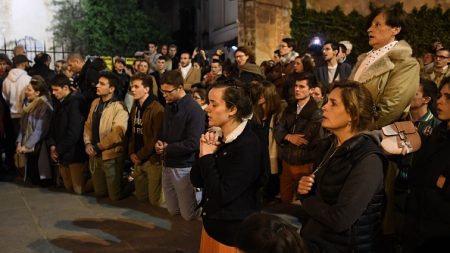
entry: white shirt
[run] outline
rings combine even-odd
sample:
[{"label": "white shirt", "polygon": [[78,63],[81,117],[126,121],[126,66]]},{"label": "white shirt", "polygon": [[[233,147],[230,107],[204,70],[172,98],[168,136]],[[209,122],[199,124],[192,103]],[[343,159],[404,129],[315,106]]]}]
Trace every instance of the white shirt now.
[{"label": "white shirt", "polygon": [[183,79],[186,79],[188,73],[192,66],[192,63],[190,63],[185,67],[180,67]]},{"label": "white shirt", "polygon": [[382,47],[378,49],[369,51],[361,64],[356,72],[354,77],[354,81],[359,81],[359,79],[362,73],[367,69],[375,62],[388,53],[398,42],[399,41],[393,41]]}]

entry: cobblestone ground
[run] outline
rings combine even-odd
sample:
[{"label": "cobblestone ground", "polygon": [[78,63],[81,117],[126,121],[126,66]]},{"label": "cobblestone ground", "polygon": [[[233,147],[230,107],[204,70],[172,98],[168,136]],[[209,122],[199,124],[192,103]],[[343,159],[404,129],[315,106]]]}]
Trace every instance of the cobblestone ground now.
[{"label": "cobblestone ground", "polygon": [[59,188],[50,188],[28,187],[21,184],[8,182],[0,182],[0,252],[9,253],[26,253],[30,252],[49,253],[64,253],[68,252],[83,253],[94,252],[107,253],[111,252],[130,253],[153,252],[157,253],[176,252],[194,253],[198,252],[201,229],[201,222],[197,220],[189,222],[185,221],[179,216],[171,217],[164,208],[153,207],[148,204],[137,201],[134,196],[115,202],[104,199],[97,199],[91,194],[80,196],[67,193]]}]

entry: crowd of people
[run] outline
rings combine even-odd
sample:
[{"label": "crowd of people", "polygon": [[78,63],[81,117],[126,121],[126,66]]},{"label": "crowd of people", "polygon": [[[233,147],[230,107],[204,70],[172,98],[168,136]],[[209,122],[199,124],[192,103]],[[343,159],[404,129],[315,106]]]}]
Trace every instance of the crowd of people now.
[{"label": "crowd of people", "polygon": [[[3,174],[13,171],[16,181],[46,187],[57,184],[74,194],[93,192],[98,197],[107,197],[115,201],[133,195],[139,200],[163,207],[172,215],[180,215],[186,220],[203,219],[200,252],[421,252],[445,245],[450,236],[450,164],[449,156],[450,124],[450,50],[436,42],[423,57],[414,57],[411,47],[402,37],[406,32],[405,13],[396,7],[374,9],[368,19],[367,30],[371,50],[356,57],[349,41],[324,41],[319,52],[307,49],[305,55],[298,55],[292,38],[282,39],[272,58],[258,65],[251,49],[240,45],[229,60],[223,49],[217,49],[210,58],[202,47],[178,53],[177,45],[162,45],[149,41],[147,50],[137,53],[133,65],[129,66],[121,56],[114,57],[111,72],[101,58],[87,59],[78,53],[71,53],[67,59],[55,61],[55,70],[50,69],[51,57],[45,53],[36,54],[32,68],[23,46],[16,46],[11,62],[6,54],[0,54],[0,81],[2,89],[0,112],[1,151],[6,155],[1,165]],[[412,120],[421,136],[422,146],[416,153],[387,156],[380,146],[380,129],[394,122]],[[260,213],[266,206],[281,205],[299,218],[300,230],[274,214]]]}]

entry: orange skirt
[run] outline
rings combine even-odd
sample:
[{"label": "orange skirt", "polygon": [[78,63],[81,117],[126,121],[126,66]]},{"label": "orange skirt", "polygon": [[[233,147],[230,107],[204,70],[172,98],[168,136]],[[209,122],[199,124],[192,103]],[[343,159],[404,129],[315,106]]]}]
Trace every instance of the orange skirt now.
[{"label": "orange skirt", "polygon": [[228,246],[221,243],[210,237],[205,230],[203,226],[202,228],[201,240],[200,245],[200,253],[239,253],[238,249],[237,248]]}]

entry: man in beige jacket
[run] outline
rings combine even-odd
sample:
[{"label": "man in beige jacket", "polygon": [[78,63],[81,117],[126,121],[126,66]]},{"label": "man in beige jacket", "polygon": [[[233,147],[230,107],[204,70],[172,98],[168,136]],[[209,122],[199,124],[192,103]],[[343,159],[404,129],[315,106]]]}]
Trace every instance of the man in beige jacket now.
[{"label": "man in beige jacket", "polygon": [[84,136],[85,150],[89,157],[89,165],[92,176],[92,180],[96,196],[100,197],[108,195],[111,200],[117,200],[123,198],[122,189],[122,174],[124,167],[124,138],[127,127],[128,119],[128,112],[123,102],[117,99],[115,92],[120,81],[117,76],[109,72],[104,72],[100,74],[99,80],[96,86],[96,94],[100,97],[95,99],[92,103],[89,114],[84,127]]}]

